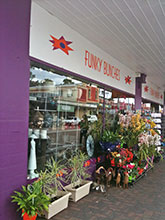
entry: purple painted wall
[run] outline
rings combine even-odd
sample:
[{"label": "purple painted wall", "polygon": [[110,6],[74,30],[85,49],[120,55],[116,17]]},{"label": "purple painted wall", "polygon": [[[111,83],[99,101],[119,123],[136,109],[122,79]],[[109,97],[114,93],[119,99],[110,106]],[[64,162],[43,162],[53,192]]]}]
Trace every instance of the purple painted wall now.
[{"label": "purple painted wall", "polygon": [[141,110],[142,95],[142,87],[141,78],[140,77],[136,77],[135,86],[135,110]]},{"label": "purple painted wall", "polygon": [[165,91],[164,93],[164,100],[163,111],[163,115],[165,115]]},{"label": "purple painted wall", "polygon": [[0,171],[0,220],[10,220],[21,219],[21,217],[16,214],[16,207],[11,202],[10,196],[14,189],[18,189],[21,185],[26,183],[27,171],[27,153],[28,133],[29,85],[29,70],[30,66],[29,53],[29,39],[30,17],[31,0],[0,0],[0,25],[1,29],[0,40],[0,94],[0,164],[1,162]]}]

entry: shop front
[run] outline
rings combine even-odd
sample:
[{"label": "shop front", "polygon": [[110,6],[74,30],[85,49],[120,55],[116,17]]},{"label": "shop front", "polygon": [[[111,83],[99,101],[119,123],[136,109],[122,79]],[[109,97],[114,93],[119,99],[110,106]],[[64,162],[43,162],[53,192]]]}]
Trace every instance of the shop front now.
[{"label": "shop front", "polygon": [[[8,22],[10,32],[5,32],[5,36],[11,36],[14,30],[15,45],[11,41],[4,43],[3,54],[7,50],[6,60],[8,56],[9,65],[4,60],[4,73],[1,81],[2,85],[1,99],[3,108],[0,115],[1,129],[0,135],[2,146],[1,160],[2,164],[1,172],[1,176],[6,177],[0,180],[1,189],[0,196],[1,200],[0,205],[2,212],[0,216],[3,220],[18,219],[15,213],[15,210],[10,203],[10,196],[13,191],[37,176],[36,171],[44,170],[45,162],[53,156],[58,161],[67,161],[76,150],[80,149],[86,152],[91,159],[95,155],[88,151],[81,135],[81,121],[85,114],[88,118],[88,122],[91,128],[100,117],[103,124],[107,118],[111,120],[119,110],[128,111],[126,110],[136,111],[135,101],[131,101],[135,96],[136,79],[139,75],[99,48],[95,46],[95,42],[91,42],[86,39],[35,3],[30,6],[30,1],[20,1],[17,6],[18,8],[18,18],[14,21],[22,31],[18,37],[12,23]],[[157,88],[147,79],[147,84],[142,84],[142,97],[138,97],[154,101],[162,105],[164,96],[163,91]],[[8,96],[4,100],[6,88],[9,88]],[[7,9],[9,14],[13,13],[10,7]],[[33,146],[32,141],[35,142],[35,152]],[[29,23],[31,13],[31,25]],[[10,49],[14,52],[9,53]],[[28,37],[30,32],[30,41]],[[21,46],[18,50],[21,41]]]}]

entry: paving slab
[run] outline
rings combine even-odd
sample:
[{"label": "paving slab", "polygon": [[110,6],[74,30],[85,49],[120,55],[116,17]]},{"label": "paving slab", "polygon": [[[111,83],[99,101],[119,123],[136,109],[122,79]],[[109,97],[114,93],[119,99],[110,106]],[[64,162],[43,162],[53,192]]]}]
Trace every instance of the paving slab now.
[{"label": "paving slab", "polygon": [[50,219],[53,220],[165,220],[165,161],[161,161],[155,164],[153,169],[148,172],[147,175],[140,179],[134,186],[127,189],[118,188],[114,187],[109,188],[107,192],[103,193],[96,191],[91,191],[90,194],[76,203],[72,202],[69,202],[69,207],[55,216]]}]

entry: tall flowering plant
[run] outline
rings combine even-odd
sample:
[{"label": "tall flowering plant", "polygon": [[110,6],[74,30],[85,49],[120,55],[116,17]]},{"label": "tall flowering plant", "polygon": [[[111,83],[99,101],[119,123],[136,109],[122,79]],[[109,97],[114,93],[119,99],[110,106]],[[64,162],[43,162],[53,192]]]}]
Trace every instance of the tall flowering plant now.
[{"label": "tall flowering plant", "polygon": [[152,157],[156,155],[157,152],[156,147],[157,145],[158,147],[161,138],[160,137],[156,132],[153,136],[151,132],[150,133],[144,132],[143,133],[139,135],[138,140],[139,150],[137,155],[139,160],[146,160],[146,162],[148,162],[152,167],[153,165]]},{"label": "tall flowering plant", "polygon": [[122,142],[128,146],[128,147],[132,147],[138,144],[138,136],[143,132],[146,130],[145,121],[140,115],[141,114],[134,114],[130,112],[129,111],[126,115],[120,114],[119,115],[119,120],[120,128],[119,132],[122,138],[121,137],[121,142]]}]

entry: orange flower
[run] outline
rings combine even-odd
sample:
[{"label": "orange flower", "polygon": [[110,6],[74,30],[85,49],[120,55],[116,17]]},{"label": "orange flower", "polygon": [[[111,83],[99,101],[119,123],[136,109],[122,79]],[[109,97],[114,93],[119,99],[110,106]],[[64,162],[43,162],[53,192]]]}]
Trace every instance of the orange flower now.
[{"label": "orange flower", "polygon": [[62,175],[63,177],[63,172],[61,171],[59,171],[61,177]]},{"label": "orange flower", "polygon": [[84,166],[87,167],[90,165],[90,161],[88,161],[90,160],[86,161]]}]

